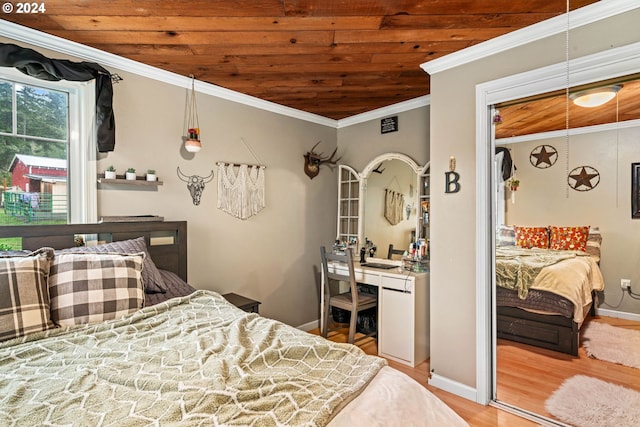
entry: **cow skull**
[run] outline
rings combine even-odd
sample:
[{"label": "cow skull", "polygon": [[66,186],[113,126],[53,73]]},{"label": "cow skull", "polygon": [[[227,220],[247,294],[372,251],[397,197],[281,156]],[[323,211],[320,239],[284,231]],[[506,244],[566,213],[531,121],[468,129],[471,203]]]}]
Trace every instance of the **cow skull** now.
[{"label": "cow skull", "polygon": [[191,195],[194,205],[200,205],[201,196],[206,184],[212,181],[214,176],[213,169],[208,177],[203,177],[195,175],[188,176],[182,173],[178,166],[177,171],[178,177],[183,181],[187,183],[187,187]]},{"label": "cow skull", "polygon": [[304,172],[311,180],[319,174],[319,169],[320,165],[326,163],[334,165],[342,158],[333,159],[337,151],[337,147],[329,157],[322,157],[322,153],[319,154],[314,152],[314,149],[319,145],[320,141],[313,146],[311,150],[304,154]]}]

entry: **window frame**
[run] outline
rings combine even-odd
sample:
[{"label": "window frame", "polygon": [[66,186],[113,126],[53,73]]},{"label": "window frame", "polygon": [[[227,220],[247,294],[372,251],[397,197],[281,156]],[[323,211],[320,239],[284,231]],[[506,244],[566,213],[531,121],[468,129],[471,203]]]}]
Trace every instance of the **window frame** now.
[{"label": "window frame", "polygon": [[96,164],[97,140],[97,132],[95,124],[95,81],[82,82],[41,80],[24,74],[13,68],[0,67],[0,79],[19,84],[39,87],[52,90],[66,92],[68,96],[68,132],[67,169],[68,208],[67,223],[97,223],[97,168]]}]

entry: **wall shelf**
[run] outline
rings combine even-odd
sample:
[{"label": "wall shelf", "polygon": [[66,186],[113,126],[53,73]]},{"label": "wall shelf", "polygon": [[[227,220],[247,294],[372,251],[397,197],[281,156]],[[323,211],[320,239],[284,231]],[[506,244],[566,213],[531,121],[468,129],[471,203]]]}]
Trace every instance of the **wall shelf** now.
[{"label": "wall shelf", "polygon": [[98,184],[119,185],[129,186],[148,187],[156,187],[164,184],[163,182],[158,180],[156,181],[146,181],[146,176],[137,176],[135,180],[127,180],[124,175],[117,175],[115,179],[108,179],[104,178],[104,174],[99,174],[97,180]]}]

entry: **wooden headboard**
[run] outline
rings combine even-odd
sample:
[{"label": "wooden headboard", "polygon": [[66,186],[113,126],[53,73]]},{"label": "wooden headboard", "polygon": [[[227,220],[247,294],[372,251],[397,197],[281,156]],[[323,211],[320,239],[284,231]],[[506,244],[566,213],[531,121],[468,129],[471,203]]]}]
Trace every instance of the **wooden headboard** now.
[{"label": "wooden headboard", "polygon": [[111,241],[119,241],[144,237],[149,252],[153,261],[159,269],[172,271],[187,282],[187,221],[163,221],[149,222],[120,222],[89,224],[44,225],[22,226],[0,226],[0,238],[22,237],[22,249],[34,250],[46,246],[56,249],[63,249],[75,246],[74,237],[78,235],[98,234],[100,239]]}]

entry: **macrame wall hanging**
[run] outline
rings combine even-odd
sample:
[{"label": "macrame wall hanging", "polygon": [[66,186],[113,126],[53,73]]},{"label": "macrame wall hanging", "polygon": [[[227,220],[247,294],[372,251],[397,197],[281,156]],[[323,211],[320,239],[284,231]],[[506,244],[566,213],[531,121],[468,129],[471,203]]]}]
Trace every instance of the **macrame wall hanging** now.
[{"label": "macrame wall hanging", "polygon": [[[396,176],[393,176],[386,187],[385,191],[384,208],[384,216],[391,225],[395,225],[399,223],[403,220],[404,206],[404,196],[401,190],[400,184]],[[393,183],[397,187],[398,191],[392,190]]]},{"label": "macrame wall hanging", "polygon": [[232,163],[218,162],[218,197],[217,208],[234,217],[245,220],[259,213],[265,206],[265,172],[266,166],[262,165],[249,145],[242,138],[242,141],[259,164],[236,164]]},{"label": "macrame wall hanging", "polygon": [[187,133],[184,144],[186,151],[193,153],[201,151],[202,146],[200,138],[200,131],[196,100],[195,81],[194,75],[191,75],[191,89],[188,95],[186,116],[187,128]]},{"label": "macrame wall hanging", "polygon": [[388,222],[392,225],[396,225],[401,222],[403,218],[404,204],[404,198],[403,194],[397,192],[389,189],[385,189],[385,196],[384,215]]}]

